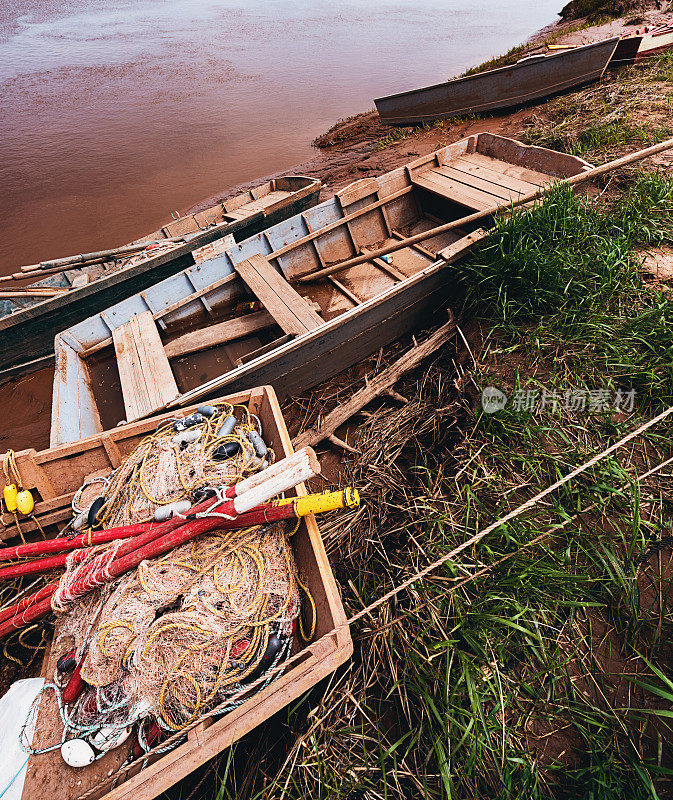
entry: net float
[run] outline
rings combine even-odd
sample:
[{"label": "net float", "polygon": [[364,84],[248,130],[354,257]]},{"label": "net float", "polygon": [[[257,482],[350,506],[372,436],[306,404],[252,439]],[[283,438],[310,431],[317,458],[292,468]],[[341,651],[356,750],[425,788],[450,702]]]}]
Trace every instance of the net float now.
[{"label": "net float", "polygon": [[288,637],[274,633],[269,636],[265,651],[258,665],[248,678],[246,682],[250,682],[255,680],[271,667],[277,657],[286,645],[288,641]]},{"label": "net float", "polygon": [[171,441],[175,444],[179,445],[181,449],[188,444],[195,442],[200,438],[202,432],[201,429],[196,428],[192,428],[179,433],[172,437]]},{"label": "net float", "polygon": [[101,496],[95,499],[90,506],[87,513],[87,526],[93,529],[102,525],[98,517],[98,516],[105,503],[105,498]]},{"label": "net float", "polygon": [[23,515],[28,515],[34,510],[34,499],[30,491],[25,489],[23,489],[16,494],[16,508],[19,513]]},{"label": "net float", "polygon": [[77,652],[75,648],[61,655],[57,662],[57,670],[60,672],[71,672],[77,665],[77,658],[76,660]]},{"label": "net float", "polygon": [[154,520],[158,522],[163,522],[177,515],[183,515],[192,508],[192,503],[188,500],[182,500],[156,508],[154,514]]},{"label": "net float", "polygon": [[7,511],[14,513],[17,509],[17,499],[18,491],[15,484],[4,485],[3,493],[4,501]]},{"label": "net float", "polygon": [[218,413],[218,409],[214,406],[210,405],[202,405],[197,408],[197,413],[201,415],[206,418],[210,418],[214,416]]},{"label": "net float", "polygon": [[[155,718],[146,718],[150,720],[146,727],[143,738],[149,749],[158,742],[162,736],[162,732]],[[140,758],[146,751],[140,743],[138,734],[132,748],[132,754],[135,759]],[[146,722],[145,718],[139,724],[139,734],[141,728]]]},{"label": "net float", "polygon": [[230,441],[222,444],[215,449],[212,454],[212,459],[215,461],[222,461],[230,458],[237,454],[241,448],[239,441]]},{"label": "net float", "polygon": [[80,530],[87,525],[88,519],[89,507],[85,510],[78,514],[74,519],[72,523],[72,529],[76,531]]},{"label": "net float", "polygon": [[80,696],[86,685],[81,676],[81,671],[85,660],[84,656],[80,661],[64,689],[62,693],[63,702],[69,705],[73,704]]},{"label": "net float", "polygon": [[96,755],[92,747],[84,739],[72,739],[65,742],[61,747],[61,754],[64,761],[67,765],[76,768],[80,768],[88,765],[92,763],[96,760]]},{"label": "net float", "polygon": [[198,488],[193,491],[191,495],[193,503],[199,503],[203,501],[212,497],[216,496],[217,492],[213,487],[208,486],[204,486]]},{"label": "net float", "polygon": [[231,434],[236,426],[237,424],[237,419],[233,414],[225,418],[216,434],[217,438],[222,438]]},{"label": "net float", "polygon": [[204,422],[204,416],[196,411],[195,413],[179,420],[176,420],[173,424],[174,431],[178,432],[182,432],[188,429]]},{"label": "net float", "polygon": [[246,434],[248,439],[252,445],[256,455],[260,458],[265,458],[268,453],[268,447],[260,435],[255,431],[251,431]]},{"label": "net float", "polygon": [[129,738],[133,730],[133,726],[129,726],[121,729],[110,726],[104,726],[88,737],[88,741],[94,748],[100,752],[107,752],[121,745]]}]

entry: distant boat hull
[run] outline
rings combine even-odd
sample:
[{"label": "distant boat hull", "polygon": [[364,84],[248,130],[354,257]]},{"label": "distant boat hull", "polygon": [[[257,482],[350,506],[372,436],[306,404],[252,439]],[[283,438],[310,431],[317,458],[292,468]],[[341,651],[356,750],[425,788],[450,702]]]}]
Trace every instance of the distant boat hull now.
[{"label": "distant boat hull", "polygon": [[610,64],[617,66],[642,61],[669,50],[673,49],[673,26],[667,25],[652,30],[645,34],[624,37],[619,42]]},{"label": "distant boat hull", "polygon": [[222,212],[222,204],[197,214],[175,220],[139,242],[159,240],[165,237],[185,235],[187,241],[170,250],[105,275],[94,281],[47,300],[30,305],[0,318],[0,382],[17,377],[49,363],[54,350],[54,338],[57,333],[158,282],[194,264],[192,253],[195,249],[229,235],[240,241],[315,205],[318,201],[321,185],[319,180],[301,176],[288,176],[263,184],[262,191],[282,187],[284,197],[278,202],[258,210],[239,211],[241,202],[255,196],[259,189],[232,198],[232,210],[225,208],[225,224],[207,228],[209,218],[218,210]]},{"label": "distant boat hull", "polygon": [[523,60],[513,65],[419,89],[376,99],[375,103],[382,122],[392,125],[408,125],[436,119],[481,112],[498,110],[528,103],[600,79],[613,55],[619,41],[618,36],[607,40],[543,57]]}]

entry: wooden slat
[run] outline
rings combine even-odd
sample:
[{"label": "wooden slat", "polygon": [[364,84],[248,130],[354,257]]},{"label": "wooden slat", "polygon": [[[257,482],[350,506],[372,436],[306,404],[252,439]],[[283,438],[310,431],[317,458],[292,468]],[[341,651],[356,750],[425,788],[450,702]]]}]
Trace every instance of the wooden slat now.
[{"label": "wooden slat", "polygon": [[177,397],[179,392],[151,312],[147,311],[134,317],[127,323],[113,330],[113,339],[123,395],[127,421],[135,420],[149,415]]},{"label": "wooden slat", "polygon": [[460,172],[476,176],[486,180],[517,191],[522,194],[526,194],[536,190],[540,184],[534,183],[512,176],[506,174],[489,166],[473,163],[464,159],[457,159],[448,163],[444,166],[450,167]]},{"label": "wooden slat", "polygon": [[505,202],[518,199],[522,195],[534,190],[536,186],[523,191],[506,184],[508,179],[505,175],[498,181],[490,180],[484,177],[459,170],[449,165],[444,165],[436,170],[436,172],[469,187],[474,188],[494,196],[494,202],[501,200]]},{"label": "wooden slat", "polygon": [[485,210],[502,201],[493,195],[465,185],[443,175],[433,169],[416,176],[413,180],[414,184],[439,196],[460,204],[477,211]]},{"label": "wooden slat", "polygon": [[323,324],[323,319],[310,307],[308,303],[274,268],[265,257],[257,254],[235,266],[236,271],[254,294],[275,320],[285,333],[300,335]]},{"label": "wooden slat", "polygon": [[536,186],[544,185],[554,179],[553,176],[496,159],[490,157],[477,152],[460,157],[462,161],[479,165],[493,169],[502,174],[507,176],[516,178],[531,183]]},{"label": "wooden slat", "polygon": [[164,351],[168,359],[207,349],[245,337],[253,333],[271,327],[276,323],[274,319],[266,310],[217,323],[183,335],[164,345]]}]

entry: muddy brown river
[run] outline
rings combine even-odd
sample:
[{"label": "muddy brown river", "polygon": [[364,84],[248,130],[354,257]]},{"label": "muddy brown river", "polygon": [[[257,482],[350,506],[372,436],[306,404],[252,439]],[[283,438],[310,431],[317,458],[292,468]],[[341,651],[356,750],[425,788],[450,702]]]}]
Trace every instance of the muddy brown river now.
[{"label": "muddy brown river", "polygon": [[0,6],[0,186],[0,272],[6,274],[19,264],[122,244],[161,225],[175,211],[183,211],[204,198],[244,181],[288,168],[310,156],[312,139],[341,117],[373,108],[373,97],[440,81],[511,47],[554,19],[560,0],[396,0],[118,0],[5,0]]},{"label": "muddy brown river", "polygon": [[[520,42],[556,18],[560,0],[303,0],[64,0],[5,0],[0,6],[0,275],[43,259],[120,245],[148,232],[207,197],[239,183],[292,167],[311,156],[311,140],[341,118],[373,107],[373,97],[443,80]],[[19,385],[0,387],[0,407],[11,414],[0,428],[0,446],[47,446],[50,389],[48,370]]]}]

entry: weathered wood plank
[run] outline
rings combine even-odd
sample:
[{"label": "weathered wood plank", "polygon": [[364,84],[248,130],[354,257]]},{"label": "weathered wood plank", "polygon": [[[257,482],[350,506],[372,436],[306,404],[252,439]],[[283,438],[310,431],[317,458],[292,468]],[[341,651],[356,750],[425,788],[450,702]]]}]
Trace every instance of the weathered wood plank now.
[{"label": "weathered wood plank", "polygon": [[188,332],[164,345],[164,351],[168,359],[203,350],[241,338],[270,327],[276,324],[274,319],[267,311],[261,311],[211,325],[192,332]]},{"label": "weathered wood plank", "polygon": [[507,202],[512,199],[516,199],[521,195],[534,190],[534,186],[523,191],[508,185],[506,177],[498,181],[490,180],[479,175],[468,173],[457,169],[450,165],[445,165],[436,169],[436,172],[469,187],[477,189],[493,196],[496,200],[499,199]]},{"label": "weathered wood plank", "polygon": [[235,269],[246,284],[284,331],[291,334],[301,334],[320,326],[324,321],[309,305],[307,301],[279,274],[265,257],[257,254],[235,265]]},{"label": "weathered wood plank", "polygon": [[[458,171],[479,177],[486,180],[512,189],[524,194],[534,191],[543,183],[534,183],[528,180],[524,180],[519,177],[508,175],[503,172],[491,167],[478,163],[474,163],[466,158],[462,158],[449,162],[444,166],[449,166]],[[549,180],[548,176],[541,176],[545,178],[545,182]]]},{"label": "weathered wood plank", "polygon": [[493,158],[477,152],[461,157],[462,162],[470,163],[490,169],[502,175],[519,179],[531,184],[535,187],[539,187],[553,180],[553,176],[530,169]]},{"label": "weathered wood plank", "polygon": [[484,210],[502,202],[500,198],[494,197],[493,195],[465,185],[441,174],[437,170],[433,169],[413,177],[414,185],[431,192],[439,196],[478,211]]},{"label": "weathered wood plank", "polygon": [[134,317],[127,323],[113,330],[113,338],[123,395],[127,422],[147,416],[178,396],[178,388],[151,313],[147,311]]}]

